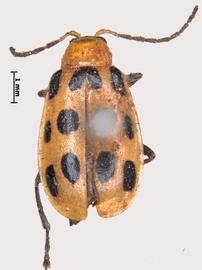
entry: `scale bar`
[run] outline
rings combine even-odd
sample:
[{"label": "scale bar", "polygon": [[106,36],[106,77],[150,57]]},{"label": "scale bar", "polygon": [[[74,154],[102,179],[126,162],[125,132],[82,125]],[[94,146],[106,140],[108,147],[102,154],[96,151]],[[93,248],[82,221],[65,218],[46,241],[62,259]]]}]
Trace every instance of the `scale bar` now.
[{"label": "scale bar", "polygon": [[19,102],[16,102],[15,98],[16,96],[15,91],[16,85],[16,81],[15,74],[19,71],[11,71],[9,72],[13,74],[13,98],[11,102],[9,103],[13,104],[17,104]]}]

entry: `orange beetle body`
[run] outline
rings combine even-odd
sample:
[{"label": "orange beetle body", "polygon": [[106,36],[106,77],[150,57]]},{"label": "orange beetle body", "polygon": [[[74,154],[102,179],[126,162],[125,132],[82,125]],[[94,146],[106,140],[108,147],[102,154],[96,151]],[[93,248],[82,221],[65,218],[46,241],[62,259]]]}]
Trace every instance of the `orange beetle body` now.
[{"label": "orange beetle body", "polygon": [[[139,178],[142,172],[143,164],[143,147],[138,119],[126,76],[116,68],[112,66],[112,57],[105,40],[100,37],[83,37],[72,40],[62,59],[62,68],[52,76],[49,87],[49,91],[46,96],[39,137],[39,173],[46,193],[52,205],[63,215],[72,220],[79,221],[85,219],[87,215],[87,209],[90,204],[96,205],[98,214],[103,217],[110,217],[118,214],[125,210],[131,203],[137,189]],[[99,116],[102,112],[107,117],[114,117],[114,126],[107,135],[97,134],[92,122],[99,121]]]},{"label": "orange beetle body", "polygon": [[75,37],[70,43],[63,57],[61,69],[53,74],[48,89],[39,91],[39,96],[46,98],[40,127],[38,161],[40,170],[35,179],[35,193],[37,205],[42,224],[46,232],[44,260],[43,265],[46,270],[50,265],[50,258],[49,254],[50,246],[49,236],[50,226],[43,209],[39,192],[39,185],[42,181],[45,192],[54,208],[61,214],[69,219],[71,225],[76,224],[87,217],[87,210],[89,205],[95,206],[100,217],[111,217],[121,213],[129,207],[136,193],[139,181],[143,168],[143,164],[150,162],[155,158],[154,152],[147,146],[142,143],[141,133],[138,118],[129,88],[142,77],[142,73],[132,73],[125,75],[117,68],[112,65],[112,56],[105,39],[99,36],[106,33],[117,37],[144,42],[155,43],[167,42],[179,36],[189,26],[199,7],[195,6],[191,14],[183,26],[176,32],[169,36],[161,38],[150,38],[119,33],[106,29],[102,29],[96,32],[95,36],[82,37],[79,33],[72,31],[66,33],[58,39],[48,43],[44,46],[26,52],[16,52],[14,47],[10,47],[11,53],[17,57],[24,57],[36,54],[57,44],[69,36]]}]

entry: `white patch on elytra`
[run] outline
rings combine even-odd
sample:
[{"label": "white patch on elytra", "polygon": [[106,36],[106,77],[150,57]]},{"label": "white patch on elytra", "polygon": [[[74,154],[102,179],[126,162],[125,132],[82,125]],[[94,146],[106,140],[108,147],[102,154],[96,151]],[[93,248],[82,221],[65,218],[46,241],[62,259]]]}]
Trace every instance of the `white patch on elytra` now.
[{"label": "white patch on elytra", "polygon": [[117,114],[113,109],[109,108],[98,108],[92,116],[89,121],[89,126],[91,131],[97,136],[104,137],[112,135],[116,130],[117,122]]}]

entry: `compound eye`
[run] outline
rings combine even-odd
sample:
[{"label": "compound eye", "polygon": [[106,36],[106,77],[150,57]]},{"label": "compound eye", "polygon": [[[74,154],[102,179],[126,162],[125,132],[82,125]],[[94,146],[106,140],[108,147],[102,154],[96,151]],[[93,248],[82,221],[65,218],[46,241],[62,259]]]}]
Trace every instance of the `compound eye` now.
[{"label": "compound eye", "polygon": [[70,42],[71,43],[77,39],[79,38],[74,37],[76,38],[71,39]]},{"label": "compound eye", "polygon": [[107,43],[106,39],[100,36],[98,36],[96,37],[101,39],[106,43]]}]

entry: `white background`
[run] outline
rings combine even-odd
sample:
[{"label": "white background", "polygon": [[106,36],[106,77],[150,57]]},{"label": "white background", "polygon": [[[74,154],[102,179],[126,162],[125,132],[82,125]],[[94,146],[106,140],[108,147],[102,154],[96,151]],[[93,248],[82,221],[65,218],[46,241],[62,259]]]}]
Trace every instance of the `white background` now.
[{"label": "white background", "polygon": [[[135,42],[104,35],[113,54],[113,63],[125,73],[134,72],[142,72],[144,76],[132,89],[141,124],[144,142],[154,149],[157,156],[155,161],[146,166],[134,204],[125,213],[110,219],[101,219],[93,208],[89,208],[88,219],[70,228],[66,219],[57,213],[42,195],[48,217],[51,223],[51,258],[53,270],[72,269],[86,269],[91,270],[112,269],[165,270],[169,269],[202,270],[201,254],[202,250],[202,168],[201,163],[202,139],[202,98],[201,75],[202,64],[201,11],[199,10],[196,19],[183,35],[172,42],[156,45]],[[1,171],[0,200],[1,214],[0,247],[0,269],[9,270],[22,269],[37,270],[42,269],[44,235],[36,207],[34,195],[34,179],[37,172],[37,138],[44,99],[37,97],[37,91],[46,87],[50,77],[60,66],[60,61],[68,41],[42,53],[25,59],[12,57],[7,48],[12,45],[18,50],[28,50],[42,45],[57,38],[68,30],[74,29],[85,35],[92,35],[100,28],[110,28],[121,33],[160,37],[176,31],[185,21],[191,12],[196,2],[191,0],[183,1],[170,0],[166,1],[128,1],[92,1],[88,0],[66,1],[5,1],[1,8],[0,22],[1,26],[1,85],[0,112],[1,138],[0,143]],[[11,106],[12,84],[10,70],[18,70],[21,79],[19,104]]]}]

